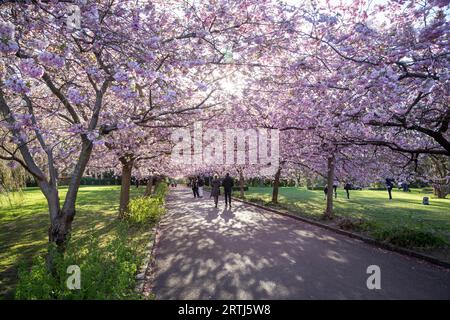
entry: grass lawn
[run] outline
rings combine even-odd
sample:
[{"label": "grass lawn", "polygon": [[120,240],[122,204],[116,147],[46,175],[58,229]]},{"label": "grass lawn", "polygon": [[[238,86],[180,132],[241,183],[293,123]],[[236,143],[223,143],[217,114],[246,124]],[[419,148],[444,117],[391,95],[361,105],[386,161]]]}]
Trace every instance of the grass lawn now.
[{"label": "grass lawn", "polygon": [[[17,267],[20,261],[30,261],[35,255],[46,252],[48,238],[47,233],[49,222],[46,200],[38,188],[27,188],[25,190],[7,195],[0,195],[0,298],[12,298],[17,277]],[[118,228],[117,218],[120,186],[81,186],[77,203],[77,212],[73,224],[72,240],[78,242],[82,246],[88,235],[94,234],[102,244],[111,240]],[[130,229],[130,245],[136,245],[139,254],[143,254],[151,231],[150,227]],[[132,197],[142,194],[145,188],[132,188]],[[62,201],[67,191],[66,187],[60,187],[60,196]]]},{"label": "grass lawn", "polygon": [[[346,199],[345,190],[338,188],[338,195],[334,202],[335,214],[342,217],[361,218],[369,222],[372,231],[389,228],[396,226],[401,226],[430,231],[440,235],[450,243],[450,199],[437,199],[430,193],[425,193],[415,188],[409,192],[393,190],[393,200],[389,201],[387,191],[363,190],[350,190],[350,199]],[[284,208],[296,214],[318,219],[322,215],[326,205],[323,190],[307,190],[306,188],[282,187],[279,192],[279,205]],[[267,203],[271,201],[271,195],[272,189],[268,187],[250,187],[248,191],[245,193],[247,200],[254,201],[259,199]],[[430,205],[423,205],[421,199],[427,195],[430,199]],[[236,196],[240,192],[235,192]]]}]

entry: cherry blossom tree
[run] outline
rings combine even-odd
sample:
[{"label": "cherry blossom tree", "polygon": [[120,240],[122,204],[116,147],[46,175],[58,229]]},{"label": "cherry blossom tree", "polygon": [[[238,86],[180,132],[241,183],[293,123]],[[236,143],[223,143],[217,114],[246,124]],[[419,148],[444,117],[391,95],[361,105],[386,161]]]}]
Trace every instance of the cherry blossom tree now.
[{"label": "cherry blossom tree", "polygon": [[[332,217],[332,186],[335,179],[365,181],[403,175],[421,161],[447,160],[450,155],[449,110],[448,22],[445,1],[386,1],[380,5],[367,1],[344,2],[306,1],[293,5],[271,0],[207,1],[89,1],[54,1],[4,2],[0,8],[0,65],[1,159],[19,163],[37,182],[48,202],[50,219],[49,240],[63,248],[76,213],[75,203],[82,176],[88,166],[94,170],[114,170],[122,175],[120,213],[127,209],[131,175],[142,176],[182,169],[169,163],[170,135],[173,128],[185,128],[202,119],[206,128],[280,129],[280,158],[274,174],[273,202],[277,202],[280,177],[293,170],[309,170],[327,178],[328,196],[325,217]],[[227,163],[201,163],[187,170],[191,172],[228,170],[239,176],[242,197],[245,178],[258,175],[267,163],[252,165],[247,161],[238,165]],[[70,177],[68,192],[61,206],[57,184],[62,171]],[[79,25],[68,24],[71,7],[79,8]],[[243,86],[235,92],[225,91],[223,78]],[[440,179],[448,182],[448,170]],[[443,168],[436,164],[437,173]]]},{"label": "cherry blossom tree", "polygon": [[[268,1],[257,3],[252,1],[187,3],[169,3],[161,1],[129,3],[131,2],[100,1],[36,2],[5,2],[0,13],[1,61],[0,110],[3,116],[2,129],[15,145],[12,149],[6,144],[1,145],[7,155],[2,155],[3,159],[18,162],[33,176],[47,199],[50,217],[49,239],[62,249],[76,213],[75,204],[80,183],[95,146],[107,145],[106,135],[139,125],[143,129],[173,124],[178,125],[177,114],[193,112],[203,107],[211,93],[203,83],[192,84],[192,68],[200,69],[205,64],[226,65],[231,56],[249,49],[247,57],[257,53],[257,46],[251,44],[261,42],[260,30],[271,29],[261,22],[273,20],[271,15],[279,9]],[[58,186],[59,173],[64,168],[70,176],[68,191],[61,207]],[[75,4],[79,10],[79,27],[67,23],[73,8],[67,4]],[[204,98],[194,105],[183,102],[182,97],[196,95],[196,91],[202,92]],[[129,161],[125,152],[120,156],[126,165]],[[123,134],[117,133],[118,139],[126,139]]]}]

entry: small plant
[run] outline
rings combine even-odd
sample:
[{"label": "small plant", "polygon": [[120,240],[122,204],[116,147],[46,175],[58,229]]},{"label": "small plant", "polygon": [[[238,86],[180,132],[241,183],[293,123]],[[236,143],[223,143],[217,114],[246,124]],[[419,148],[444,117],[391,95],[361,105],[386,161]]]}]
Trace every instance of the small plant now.
[{"label": "small plant", "polygon": [[431,248],[442,247],[447,244],[445,240],[431,231],[420,230],[412,229],[404,226],[400,226],[387,229],[382,229],[374,232],[374,237],[378,240],[388,242],[398,246],[414,248]]}]

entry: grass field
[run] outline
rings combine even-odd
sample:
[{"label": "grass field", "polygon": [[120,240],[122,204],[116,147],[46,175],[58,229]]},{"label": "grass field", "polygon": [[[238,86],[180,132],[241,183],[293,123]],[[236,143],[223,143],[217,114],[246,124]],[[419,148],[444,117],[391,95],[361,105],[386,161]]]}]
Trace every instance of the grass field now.
[{"label": "grass field", "polygon": [[[38,188],[28,188],[23,191],[0,196],[0,298],[12,298],[14,286],[17,280],[17,267],[20,261],[29,261],[37,254],[44,253],[47,247],[47,232],[49,221],[46,200]],[[81,186],[77,203],[77,213],[73,223],[72,241],[77,242],[82,246],[87,235],[94,234],[102,244],[111,240],[118,228],[118,222],[117,218],[119,198],[119,186]],[[143,254],[152,228],[141,229],[130,229],[130,242]],[[144,188],[132,188],[132,197],[143,193]],[[62,201],[68,188],[62,187],[60,191]]]},{"label": "grass field", "polygon": [[[412,229],[429,231],[441,236],[450,244],[450,199],[437,199],[430,193],[426,193],[421,190],[413,189],[409,192],[393,190],[393,200],[389,201],[387,191],[363,190],[350,190],[350,199],[346,199],[345,189],[338,189],[338,195],[334,202],[335,214],[341,217],[347,217],[369,221],[372,232],[397,226],[404,226]],[[326,203],[323,191],[319,190],[307,190],[306,188],[282,187],[279,193],[279,205],[284,208],[294,213],[312,218],[319,219],[324,211]],[[247,200],[254,201],[262,200],[266,204],[270,202],[272,189],[268,187],[250,187],[246,194]],[[421,199],[427,195],[430,199],[430,205],[423,205]]]}]

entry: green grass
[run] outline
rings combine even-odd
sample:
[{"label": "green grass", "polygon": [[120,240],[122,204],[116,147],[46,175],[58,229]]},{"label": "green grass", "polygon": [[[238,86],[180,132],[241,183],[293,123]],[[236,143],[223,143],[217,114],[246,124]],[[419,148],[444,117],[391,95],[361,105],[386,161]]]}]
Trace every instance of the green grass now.
[{"label": "green grass", "polygon": [[[414,189],[410,192],[405,192],[393,190],[393,200],[389,201],[387,191],[363,190],[350,190],[350,199],[346,199],[346,195],[344,189],[338,189],[338,196],[334,202],[335,214],[340,217],[345,217],[367,221],[370,226],[369,233],[373,233],[401,226],[416,230],[429,231],[438,235],[450,243],[450,199],[437,199],[433,195],[422,190]],[[279,205],[284,208],[294,213],[312,218],[318,219],[322,216],[326,204],[323,191],[319,190],[307,190],[306,188],[282,187],[279,193]],[[270,202],[272,189],[268,187],[250,187],[245,197],[252,201],[262,200],[266,204]],[[430,199],[430,205],[423,205],[421,199],[427,195]]]},{"label": "green grass", "polygon": [[[46,200],[38,188],[28,188],[23,191],[5,195],[0,195],[0,298],[12,298],[17,277],[17,267],[21,261],[30,262],[35,255],[45,253],[47,246],[47,232],[49,221]],[[88,235],[94,234],[102,244],[107,244],[115,237],[120,223],[117,219],[120,186],[81,186],[77,203],[77,212],[73,224],[72,242],[77,242],[80,247],[84,245]],[[152,228],[129,228],[130,245],[135,245],[139,255],[143,254]],[[142,194],[145,188],[132,188],[132,198]],[[60,191],[61,202],[64,198],[67,188],[61,186]]]}]

